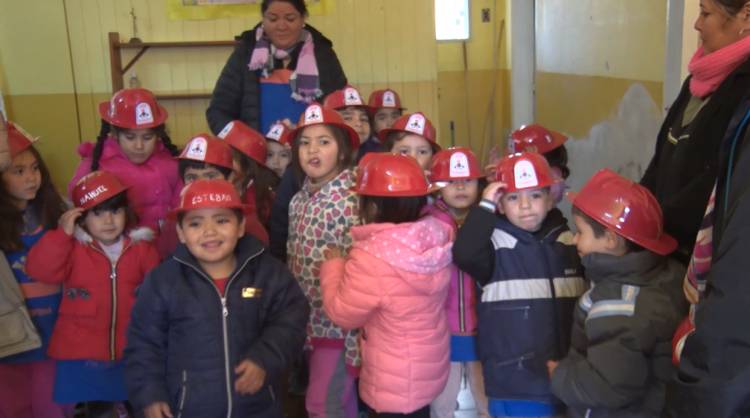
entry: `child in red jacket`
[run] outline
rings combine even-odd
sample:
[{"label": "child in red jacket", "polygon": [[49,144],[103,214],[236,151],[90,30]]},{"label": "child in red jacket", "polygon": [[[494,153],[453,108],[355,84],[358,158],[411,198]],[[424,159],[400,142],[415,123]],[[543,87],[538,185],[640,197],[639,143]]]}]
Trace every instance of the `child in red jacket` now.
[{"label": "child in red jacket", "polygon": [[135,297],[135,292],[147,273],[159,263],[159,256],[151,241],[154,232],[146,228],[137,228],[126,232],[126,228],[134,224],[134,215],[128,204],[126,189],[113,174],[96,170],[80,179],[71,192],[76,207],[62,214],[58,228],[45,234],[28,254],[27,271],[40,282],[63,285],[63,298],[48,350],[50,357],[58,359],[53,398],[56,402],[64,404],[93,401],[125,401],[126,396],[121,358],[125,345],[125,335]]}]

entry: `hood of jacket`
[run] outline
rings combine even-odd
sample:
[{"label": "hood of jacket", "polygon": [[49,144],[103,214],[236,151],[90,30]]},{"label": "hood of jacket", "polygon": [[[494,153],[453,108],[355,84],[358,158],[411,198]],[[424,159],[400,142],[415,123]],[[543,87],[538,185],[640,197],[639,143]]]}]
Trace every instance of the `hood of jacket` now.
[{"label": "hood of jacket", "polygon": [[617,256],[601,253],[591,253],[583,256],[581,260],[586,272],[586,277],[594,283],[605,281],[611,281],[629,285],[645,286],[657,279],[663,279],[662,273],[667,264],[667,257],[647,251],[632,252],[621,256]]},{"label": "hood of jacket", "polygon": [[[151,228],[145,227],[138,227],[130,230],[125,233],[124,234],[126,238],[130,239],[130,242],[134,244],[141,241],[153,241],[155,237],[155,233]],[[73,237],[82,244],[88,245],[93,243],[94,239],[86,230],[79,226],[75,226]]]},{"label": "hood of jacket", "polygon": [[443,222],[429,216],[415,222],[398,224],[388,223],[370,224],[351,228],[351,233],[354,241],[353,248],[364,250],[392,267],[412,287],[424,293],[429,294],[442,290],[447,283],[444,276],[436,274],[450,265],[452,258],[451,252],[453,237],[453,230]]}]

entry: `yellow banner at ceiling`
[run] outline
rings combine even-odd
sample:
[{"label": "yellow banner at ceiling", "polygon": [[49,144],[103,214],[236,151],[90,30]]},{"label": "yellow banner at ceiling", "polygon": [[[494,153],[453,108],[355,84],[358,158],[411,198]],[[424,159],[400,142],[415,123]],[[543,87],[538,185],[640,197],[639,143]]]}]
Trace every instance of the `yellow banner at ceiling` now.
[{"label": "yellow banner at ceiling", "polygon": [[[167,0],[168,17],[172,20],[207,20],[231,17],[239,17],[260,16],[260,6],[261,0]],[[334,0],[306,0],[308,10],[311,15],[328,15],[333,9]]]}]

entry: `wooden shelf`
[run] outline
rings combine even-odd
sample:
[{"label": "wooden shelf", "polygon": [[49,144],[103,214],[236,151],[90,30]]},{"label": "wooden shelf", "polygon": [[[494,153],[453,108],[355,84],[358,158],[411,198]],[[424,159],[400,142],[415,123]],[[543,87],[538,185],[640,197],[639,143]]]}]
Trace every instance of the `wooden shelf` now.
[{"label": "wooden shelf", "polygon": [[169,100],[192,99],[204,99],[212,97],[212,93],[207,91],[186,91],[182,92],[176,91],[174,92],[154,92],[157,99],[162,100]]},{"label": "wooden shelf", "polygon": [[[108,36],[109,42],[110,63],[112,86],[113,93],[124,88],[124,82],[123,78],[126,72],[151,48],[189,48],[212,47],[230,47],[236,44],[234,40],[202,41],[164,42],[139,42],[133,43],[120,41],[120,37],[118,32],[110,32]],[[173,92],[167,92],[155,93],[158,99],[169,100],[211,98],[211,92],[199,91],[177,91]],[[124,66],[122,64],[122,58],[121,51],[124,49],[137,49],[139,50],[133,58]]]},{"label": "wooden shelf", "polygon": [[173,48],[196,47],[210,47],[231,46],[235,46],[235,41],[226,41],[220,40],[218,41],[205,41],[183,42],[140,42],[136,43],[124,42],[117,42],[116,47],[123,49],[136,49],[153,47],[156,48]]}]

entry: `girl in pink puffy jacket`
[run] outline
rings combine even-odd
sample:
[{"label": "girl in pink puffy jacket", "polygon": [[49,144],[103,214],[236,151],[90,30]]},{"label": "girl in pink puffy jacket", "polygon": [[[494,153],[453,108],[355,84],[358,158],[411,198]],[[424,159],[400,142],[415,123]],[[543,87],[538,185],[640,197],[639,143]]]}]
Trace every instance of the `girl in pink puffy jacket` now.
[{"label": "girl in pink puffy jacket", "polygon": [[382,417],[430,417],[429,405],[442,391],[448,378],[450,334],[444,308],[449,285],[453,229],[445,223],[432,217],[421,217],[430,190],[421,167],[411,157],[381,153],[369,153],[360,162],[355,190],[360,196],[360,217],[365,225],[351,228],[353,244],[347,258],[342,258],[340,249],[330,249],[321,270],[321,287],[325,313],[338,325],[346,329],[360,328],[360,347],[362,358],[359,388],[361,399]]},{"label": "girl in pink puffy jacket", "polygon": [[138,218],[138,225],[147,227],[159,232],[168,211],[176,201],[182,186],[174,156],[179,154],[166,132],[165,123],[168,115],[166,109],[158,104],[153,94],[147,89],[125,89],[116,92],[110,100],[99,105],[99,113],[102,119],[102,128],[95,144],[89,142],[81,144],[78,151],[82,158],[81,162],[68,186],[69,196],[80,178],[93,171],[104,170],[116,175],[128,188],[127,197]]},{"label": "girl in pink puffy jacket", "polygon": [[[475,407],[480,418],[489,418],[481,365],[476,348],[477,324],[476,304],[477,300],[477,290],[474,279],[451,263],[451,282],[445,307],[451,334],[451,362],[448,382],[440,395],[431,405],[431,418],[453,418],[458,405],[457,399],[461,386],[462,378],[466,378],[474,400]],[[479,193],[478,181],[483,175],[475,156],[470,149],[458,147],[438,152],[433,158],[430,176],[431,182],[441,188],[437,200],[426,208],[426,213],[444,222],[456,231],[461,226],[470,209],[478,203]]]}]

